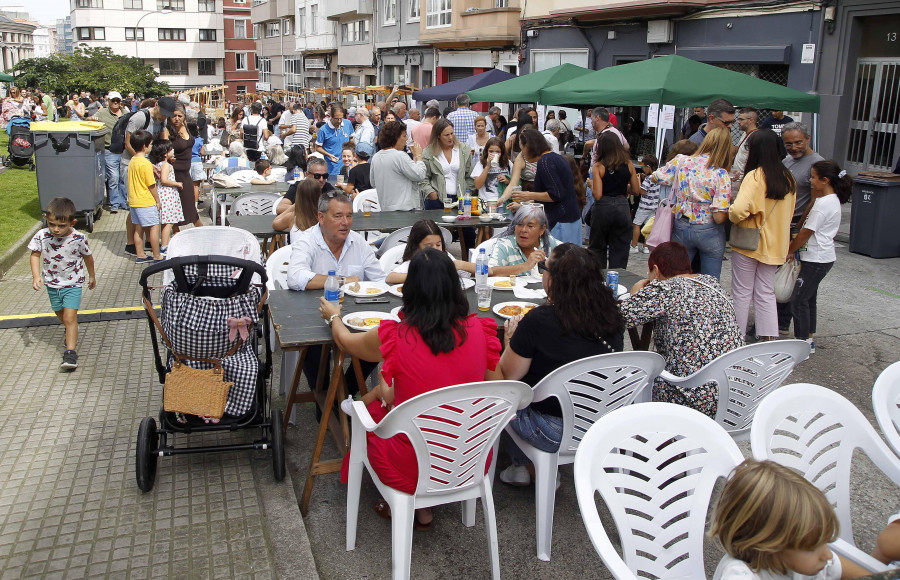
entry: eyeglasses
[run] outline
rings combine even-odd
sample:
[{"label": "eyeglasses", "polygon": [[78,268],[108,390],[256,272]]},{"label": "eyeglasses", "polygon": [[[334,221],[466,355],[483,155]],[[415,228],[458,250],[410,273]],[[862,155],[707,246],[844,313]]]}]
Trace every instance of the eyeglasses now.
[{"label": "eyeglasses", "polygon": [[327,179],[328,175],[328,173],[310,173],[309,175],[316,179]]},{"label": "eyeglasses", "polygon": [[717,117],[718,120],[726,126],[729,127],[735,122],[735,119],[729,120],[731,121],[726,121],[720,117]]}]

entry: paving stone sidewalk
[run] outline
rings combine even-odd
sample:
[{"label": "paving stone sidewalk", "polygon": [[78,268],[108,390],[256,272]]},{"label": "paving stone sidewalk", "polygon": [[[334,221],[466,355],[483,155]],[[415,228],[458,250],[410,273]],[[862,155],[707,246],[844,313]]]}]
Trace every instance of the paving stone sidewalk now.
[{"label": "paving stone sidewalk", "polygon": [[[58,325],[0,330],[0,406],[5,414],[0,430],[0,578],[317,578],[317,574],[290,480],[276,484],[273,479],[270,452],[232,452],[160,458],[156,486],[146,495],[137,488],[134,474],[136,433],[141,418],[158,415],[162,390],[157,380],[146,319],[81,324],[78,347],[80,368],[69,374],[57,370],[63,348],[63,329]],[[139,265],[123,254],[125,213],[103,215],[89,239],[96,260],[98,287],[87,291],[81,309],[139,306]],[[50,312],[46,291],[33,291],[27,255],[0,280],[0,315]],[[257,432],[191,437],[191,445],[214,439],[251,440]]]}]

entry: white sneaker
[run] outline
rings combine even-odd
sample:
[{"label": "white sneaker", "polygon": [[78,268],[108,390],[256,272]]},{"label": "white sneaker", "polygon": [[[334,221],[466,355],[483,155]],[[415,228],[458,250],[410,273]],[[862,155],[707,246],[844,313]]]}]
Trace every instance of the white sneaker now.
[{"label": "white sneaker", "polygon": [[640,248],[641,252],[645,254],[649,254],[651,251],[647,246],[643,245],[641,245]]},{"label": "white sneaker", "polygon": [[629,252],[629,253],[633,254],[640,253],[641,251],[638,246],[631,246]]},{"label": "white sneaker", "polygon": [[531,479],[529,472],[525,466],[519,466],[511,465],[500,473],[500,480],[509,485],[523,487],[530,485]]}]

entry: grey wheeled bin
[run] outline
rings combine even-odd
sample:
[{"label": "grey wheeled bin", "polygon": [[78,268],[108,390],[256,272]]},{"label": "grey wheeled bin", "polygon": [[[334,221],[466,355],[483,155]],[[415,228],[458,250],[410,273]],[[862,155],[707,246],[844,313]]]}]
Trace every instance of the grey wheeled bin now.
[{"label": "grey wheeled bin", "polygon": [[900,179],[882,179],[860,175],[854,181],[851,211],[850,238],[850,252],[867,255],[873,258],[891,258],[900,256],[900,236],[897,232],[897,221],[900,216]]},{"label": "grey wheeled bin", "polygon": [[66,197],[72,200],[78,213],[84,216],[88,233],[93,231],[94,221],[100,217],[105,196],[105,137],[109,130],[103,124],[88,122],[61,122],[45,129],[50,124],[41,124],[39,129],[33,129],[38,191],[42,211],[46,210],[48,203],[57,197]]}]

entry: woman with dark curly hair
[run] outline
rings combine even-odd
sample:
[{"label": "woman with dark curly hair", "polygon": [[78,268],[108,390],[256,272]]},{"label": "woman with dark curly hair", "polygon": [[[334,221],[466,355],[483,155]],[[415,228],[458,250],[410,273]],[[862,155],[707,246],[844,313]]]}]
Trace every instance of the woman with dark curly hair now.
[{"label": "woman with dark curly hair", "polygon": [[422,150],[414,141],[408,145],[413,155],[412,161],[405,152],[407,141],[407,132],[404,124],[396,121],[391,121],[384,124],[378,136],[380,150],[370,159],[370,184],[376,189],[381,211],[404,211],[423,208],[418,183],[426,178],[426,169],[422,159]]},{"label": "woman with dark curly hair", "polygon": [[[500,360],[500,368],[505,379],[520,380],[534,386],[549,373],[566,364],[586,357],[623,350],[624,321],[618,310],[612,292],[603,280],[599,258],[591,251],[569,242],[556,247],[542,268],[543,284],[547,292],[547,303],[532,310],[525,315],[507,320],[505,327],[506,348]],[[562,436],[562,412],[558,401],[554,397],[532,404],[517,412],[510,425],[517,435],[542,451],[557,452]],[[527,458],[509,438],[508,445],[513,464],[499,475],[502,482],[523,487],[531,483]]]}]

